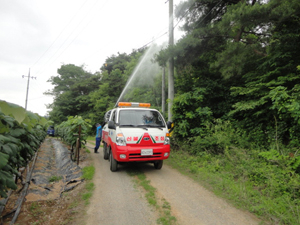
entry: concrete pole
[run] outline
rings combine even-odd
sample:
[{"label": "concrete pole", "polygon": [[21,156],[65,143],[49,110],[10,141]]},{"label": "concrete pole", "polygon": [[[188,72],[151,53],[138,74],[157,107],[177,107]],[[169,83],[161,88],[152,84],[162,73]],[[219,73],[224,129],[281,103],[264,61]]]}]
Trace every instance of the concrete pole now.
[{"label": "concrete pole", "polygon": [[28,97],[29,89],[29,82],[30,78],[34,79],[32,78],[36,79],[36,77],[30,77],[30,67],[29,70],[28,76],[22,75],[23,78],[28,77],[27,86],[26,98],[25,103],[25,110],[27,110]]},{"label": "concrete pole", "polygon": [[165,113],[165,96],[166,98],[165,93],[165,67],[163,67],[162,82],[162,112],[164,116]]},{"label": "concrete pole", "polygon": [[27,110],[27,106],[28,98],[29,87],[30,73],[30,68],[29,70],[28,78],[27,87],[26,97],[25,104],[25,110]]},{"label": "concrete pole", "polygon": [[[168,120],[171,121],[172,121],[172,113],[171,111],[174,98],[174,59],[175,58],[171,57],[169,59],[169,65],[168,84],[168,96],[169,100],[168,105]],[[173,31],[174,33],[173,24],[173,0],[169,0],[169,47],[171,47],[172,48],[174,44],[174,38]]]}]

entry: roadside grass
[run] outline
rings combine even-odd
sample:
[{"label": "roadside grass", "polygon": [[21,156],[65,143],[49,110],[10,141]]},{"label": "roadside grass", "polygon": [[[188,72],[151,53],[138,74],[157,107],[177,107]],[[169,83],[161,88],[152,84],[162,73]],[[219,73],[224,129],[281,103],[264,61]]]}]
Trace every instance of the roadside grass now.
[{"label": "roadside grass", "polygon": [[95,136],[88,136],[87,139],[87,141],[95,141]]},{"label": "roadside grass", "polygon": [[299,195],[299,193],[292,196],[285,191],[288,188],[292,189],[294,184],[295,188],[299,183],[296,175],[291,173],[289,176],[295,176],[295,178],[286,178],[286,174],[281,174],[276,165],[272,166],[258,161],[257,152],[253,151],[251,152],[240,149],[226,149],[224,155],[214,155],[204,152],[199,153],[199,155],[191,155],[183,151],[173,151],[166,163],[181,172],[181,173],[190,177],[219,196],[230,201],[234,206],[253,213],[266,222],[261,221],[261,224],[269,223],[274,224],[300,224],[300,200],[292,197]]},{"label": "roadside grass", "polygon": [[37,217],[39,214],[43,213],[43,212],[42,208],[38,202],[32,202],[32,203],[29,208],[30,212],[34,215],[33,216]]},{"label": "roadside grass", "polygon": [[82,169],[83,173],[82,178],[89,181],[92,180],[95,173],[95,168],[92,164],[91,166],[87,166]]},{"label": "roadside grass", "polygon": [[[91,144],[95,144],[95,136],[88,136],[87,138],[87,142],[89,142]],[[102,141],[101,140],[100,147],[103,147]]]},{"label": "roadside grass", "polygon": [[135,178],[134,181],[138,187],[139,187],[143,188],[145,192],[145,196],[149,204],[150,205],[154,207],[159,212],[160,218],[156,219],[158,224],[167,225],[175,225],[177,220],[176,219],[171,213],[171,207],[169,203],[164,199],[158,199],[157,195],[156,194],[156,189],[150,184],[150,180],[147,180],[146,176],[142,171],[136,170],[130,169],[132,170],[127,170],[127,173],[131,176]]},{"label": "roadside grass", "polygon": [[50,182],[54,182],[58,181],[62,179],[62,176],[52,176],[47,180]]},{"label": "roadside grass", "polygon": [[[72,194],[72,192],[67,192],[63,193],[64,197],[68,200],[69,204],[67,205],[70,215],[69,217],[59,224],[63,225],[68,224],[84,224],[84,219],[86,216],[86,212],[85,208],[90,202],[91,197],[92,197],[95,186],[92,180],[94,176],[95,172],[95,170],[94,166],[89,163],[88,166],[83,167],[82,170],[82,174],[81,178],[85,180],[83,184],[84,186],[80,187],[80,191],[75,195]],[[90,155],[87,157],[90,158]]]},{"label": "roadside grass", "polygon": [[84,148],[86,153],[91,153],[91,152],[85,145]]},{"label": "roadside grass", "polygon": [[32,202],[29,208],[29,210],[31,214],[35,220],[32,224],[37,225],[42,224],[47,221],[46,220],[43,215],[44,213],[42,204],[39,202]]},{"label": "roadside grass", "polygon": [[83,173],[82,178],[86,180],[85,189],[81,196],[82,200],[84,200],[86,206],[87,205],[90,203],[90,199],[92,196],[94,188],[95,190],[95,186],[94,184],[91,180],[93,179],[95,172],[95,168],[92,164],[91,166],[87,166],[82,169]]}]

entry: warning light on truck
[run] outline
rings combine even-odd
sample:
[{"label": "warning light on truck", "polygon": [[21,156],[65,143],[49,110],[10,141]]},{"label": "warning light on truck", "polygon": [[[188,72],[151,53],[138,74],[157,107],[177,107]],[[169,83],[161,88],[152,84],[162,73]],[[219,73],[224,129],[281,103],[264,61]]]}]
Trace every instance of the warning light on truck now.
[{"label": "warning light on truck", "polygon": [[120,107],[145,107],[149,108],[151,105],[150,103],[146,103],[130,102],[119,102],[118,105]]}]

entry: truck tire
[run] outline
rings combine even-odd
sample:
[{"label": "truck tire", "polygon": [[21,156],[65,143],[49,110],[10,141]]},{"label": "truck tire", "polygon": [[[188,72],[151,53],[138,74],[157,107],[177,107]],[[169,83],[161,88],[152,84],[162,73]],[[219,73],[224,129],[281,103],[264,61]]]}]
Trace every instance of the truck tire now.
[{"label": "truck tire", "polygon": [[155,169],[161,169],[163,165],[163,160],[156,160],[158,161],[154,161],[154,165]]},{"label": "truck tire", "polygon": [[103,151],[104,159],[107,160],[108,160],[109,157],[107,144],[104,142]]},{"label": "truck tire", "polygon": [[117,171],[117,162],[114,158],[112,153],[110,150],[110,170],[113,172]]}]

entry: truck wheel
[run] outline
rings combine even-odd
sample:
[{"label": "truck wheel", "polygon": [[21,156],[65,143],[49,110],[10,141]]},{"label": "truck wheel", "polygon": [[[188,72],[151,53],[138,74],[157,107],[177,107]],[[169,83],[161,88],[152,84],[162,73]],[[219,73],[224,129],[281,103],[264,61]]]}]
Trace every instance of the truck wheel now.
[{"label": "truck wheel", "polygon": [[154,165],[155,169],[161,169],[163,165],[163,160],[157,160],[159,161],[154,161]]},{"label": "truck wheel", "polygon": [[112,153],[110,150],[110,170],[113,172],[117,171],[117,162],[114,158]]},{"label": "truck wheel", "polygon": [[107,145],[108,144],[104,143],[103,150],[104,159],[107,160],[109,157]]}]

